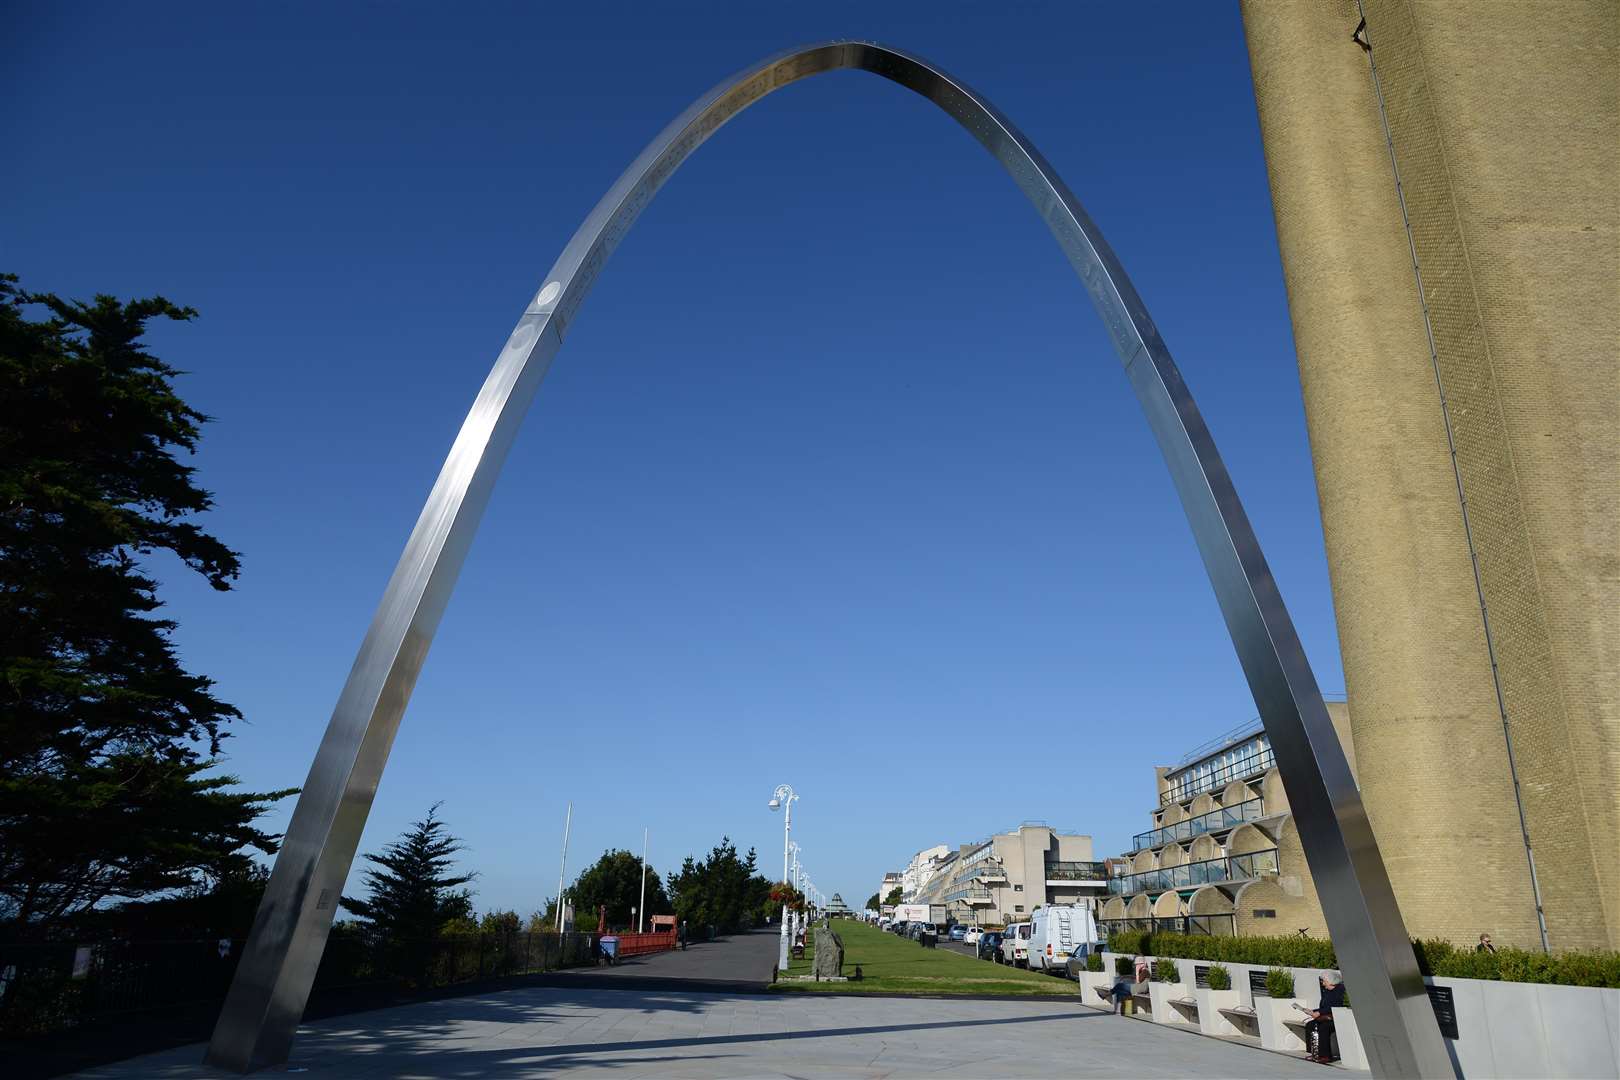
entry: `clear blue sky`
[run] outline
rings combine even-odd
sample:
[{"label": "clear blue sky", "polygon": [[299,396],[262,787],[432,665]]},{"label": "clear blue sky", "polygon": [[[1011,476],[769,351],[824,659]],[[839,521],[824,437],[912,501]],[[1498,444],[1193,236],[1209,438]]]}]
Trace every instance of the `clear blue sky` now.
[{"label": "clear blue sky", "polygon": [[[555,890],[565,801],[576,805],[570,875],[609,845],[638,849],[645,824],[659,871],[729,835],[776,868],[782,823],[764,804],[779,781],[799,788],[795,833],[817,884],[858,904],[918,847],[962,842],[1031,818],[1092,833],[1101,858],[1148,826],[1153,770],[1254,711],[1165,470],[1083,291],[1028,204],[979,146],[924,101],[868,75],[844,72],[787,88],[733,121],[675,176],[615,256],[561,352],[512,453],[395,745],[361,849],[374,850],[437,800],[480,874],[478,904],[532,910]],[[217,595],[171,564],[159,564],[184,657],[248,716],[228,745],[230,769],[261,788],[299,784],[398,553],[477,387],[546,269],[598,197],[651,136],[700,92],[766,53],[830,36],[876,37],[930,57],[994,100],[1056,164],[1123,258],[1206,412],[1326,689],[1342,685],[1312,473],[1241,25],[1234,5],[425,5],[107,5],[14,7],[0,51],[4,195],[0,263],[38,291],[166,295],[202,316],[155,335],[189,399],[214,417],[197,462],[219,505],[206,524],[244,555],[240,587]]]}]

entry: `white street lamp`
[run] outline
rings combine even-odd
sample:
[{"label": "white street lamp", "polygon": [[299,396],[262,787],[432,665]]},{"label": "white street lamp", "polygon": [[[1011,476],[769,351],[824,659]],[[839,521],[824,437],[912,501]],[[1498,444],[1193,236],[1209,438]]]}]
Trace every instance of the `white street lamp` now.
[{"label": "white street lamp", "polygon": [[[799,797],[789,785],[783,784],[776,788],[768,805],[771,810],[783,809],[784,813],[784,865],[782,879],[785,885],[789,883],[789,870],[791,818],[791,805]],[[788,969],[790,952],[789,928],[788,924],[789,912],[787,900],[784,898],[779,949],[778,971],[784,972]]]}]

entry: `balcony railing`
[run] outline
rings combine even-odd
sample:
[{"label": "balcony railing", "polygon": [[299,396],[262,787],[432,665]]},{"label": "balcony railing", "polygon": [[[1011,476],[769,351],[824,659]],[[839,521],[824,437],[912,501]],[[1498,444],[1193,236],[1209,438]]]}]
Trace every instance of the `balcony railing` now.
[{"label": "balcony railing", "polygon": [[1225,807],[1155,830],[1136,835],[1133,839],[1132,852],[1159,847],[1170,841],[1185,841],[1202,834],[1223,830],[1248,821],[1257,820],[1263,816],[1262,800],[1257,798],[1229,807]]},{"label": "balcony railing", "polygon": [[1182,784],[1175,785],[1161,795],[1161,806],[1189,799],[1201,793],[1222,788],[1230,782],[1264,772],[1275,765],[1274,755],[1269,745],[1254,753],[1243,757],[1208,774]]},{"label": "balcony railing", "polygon": [[1142,892],[1154,892],[1257,877],[1264,873],[1276,873],[1278,869],[1277,848],[1271,848],[1255,852],[1114,877],[1108,881],[1108,892],[1118,895],[1130,895]]},{"label": "balcony railing", "polygon": [[1092,861],[1060,861],[1047,862],[1045,869],[1046,880],[1081,881],[1102,881],[1106,879],[1105,863]]},{"label": "balcony railing", "polygon": [[944,898],[945,902],[960,901],[989,903],[991,899],[991,893],[989,889],[979,886],[966,886],[947,893]]},{"label": "balcony railing", "polygon": [[1105,920],[1098,920],[1098,926],[1106,937],[1120,931],[1146,931],[1152,933],[1172,932],[1177,933],[1231,936],[1235,934],[1235,914],[1191,916]]}]

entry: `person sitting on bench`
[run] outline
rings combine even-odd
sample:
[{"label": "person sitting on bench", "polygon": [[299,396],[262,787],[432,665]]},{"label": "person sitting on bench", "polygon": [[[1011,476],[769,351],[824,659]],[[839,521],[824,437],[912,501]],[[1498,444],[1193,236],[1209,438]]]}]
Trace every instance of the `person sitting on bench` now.
[{"label": "person sitting on bench", "polygon": [[1305,1024],[1308,1053],[1312,1061],[1329,1064],[1339,1059],[1332,1053],[1333,1037],[1335,1028],[1332,1011],[1334,1006],[1344,1007],[1345,995],[1339,973],[1327,972],[1319,978],[1321,993],[1318,1008],[1310,1013],[1311,1019]]}]

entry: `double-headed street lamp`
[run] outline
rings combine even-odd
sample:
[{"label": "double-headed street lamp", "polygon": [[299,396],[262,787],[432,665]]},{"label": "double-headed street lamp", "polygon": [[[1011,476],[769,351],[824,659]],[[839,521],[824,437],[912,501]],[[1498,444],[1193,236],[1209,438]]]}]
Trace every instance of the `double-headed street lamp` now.
[{"label": "double-headed street lamp", "polygon": [[[798,797],[790,785],[782,784],[776,788],[768,805],[772,811],[780,809],[784,810],[784,866],[782,878],[784,885],[790,884],[789,873],[789,864],[791,841],[791,805]],[[780,941],[778,971],[786,972],[789,965],[790,945],[788,920],[789,916],[788,899],[784,898]]]}]

